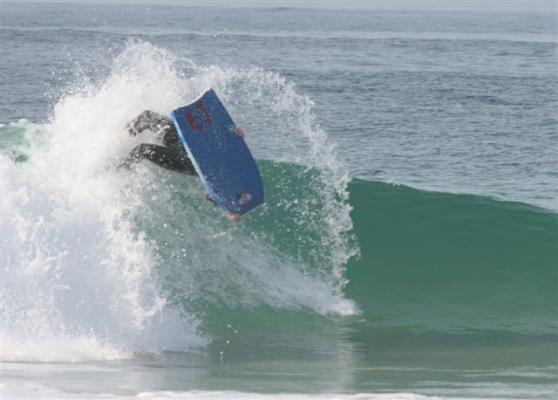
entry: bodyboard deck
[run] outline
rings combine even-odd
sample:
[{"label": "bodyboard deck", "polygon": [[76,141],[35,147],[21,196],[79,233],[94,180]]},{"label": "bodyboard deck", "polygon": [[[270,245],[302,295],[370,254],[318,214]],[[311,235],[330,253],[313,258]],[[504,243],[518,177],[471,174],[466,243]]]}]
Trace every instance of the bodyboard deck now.
[{"label": "bodyboard deck", "polygon": [[211,199],[218,206],[233,216],[240,216],[264,202],[264,192],[262,180],[255,161],[250,152],[241,133],[237,128],[224,106],[213,90],[209,89],[196,100],[190,104],[172,111],[171,116],[176,127],[180,138],[191,160]]}]

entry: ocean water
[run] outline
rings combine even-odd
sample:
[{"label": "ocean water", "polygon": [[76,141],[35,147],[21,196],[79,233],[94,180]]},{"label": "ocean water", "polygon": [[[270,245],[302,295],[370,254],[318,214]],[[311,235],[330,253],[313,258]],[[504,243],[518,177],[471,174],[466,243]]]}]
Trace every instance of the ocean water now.
[{"label": "ocean water", "polygon": [[[0,263],[0,397],[8,399],[355,399],[554,399],[558,394],[558,48],[556,14],[252,8],[218,8],[124,5],[1,3],[0,8]],[[114,167],[142,138],[129,139],[123,126],[145,108],[165,113],[191,100],[209,86],[215,89],[246,134],[266,185],[266,204],[234,225],[206,202],[200,181],[142,163],[125,172]]]}]

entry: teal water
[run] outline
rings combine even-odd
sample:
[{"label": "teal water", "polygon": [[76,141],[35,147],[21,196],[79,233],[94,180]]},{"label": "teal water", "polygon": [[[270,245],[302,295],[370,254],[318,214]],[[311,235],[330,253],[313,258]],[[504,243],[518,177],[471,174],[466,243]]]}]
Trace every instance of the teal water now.
[{"label": "teal water", "polygon": [[[1,288],[0,394],[6,398],[274,398],[421,399],[425,398],[552,399],[556,394],[558,346],[558,220],[556,198],[557,89],[555,19],[545,15],[284,9],[229,9],[104,5],[6,4],[1,7],[2,66],[0,70]],[[141,163],[127,172],[113,168],[137,142],[125,135],[124,124],[145,108],[163,112],[190,101],[209,85],[219,93],[236,122],[248,133],[247,142],[257,159],[266,187],[266,204],[233,225],[206,201],[200,181]]]}]

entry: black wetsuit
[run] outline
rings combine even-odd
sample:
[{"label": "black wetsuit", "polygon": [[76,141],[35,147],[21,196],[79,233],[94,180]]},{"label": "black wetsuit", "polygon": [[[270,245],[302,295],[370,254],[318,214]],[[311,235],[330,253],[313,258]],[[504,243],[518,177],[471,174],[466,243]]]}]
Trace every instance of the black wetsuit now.
[{"label": "black wetsuit", "polygon": [[130,134],[136,136],[146,130],[150,131],[157,136],[162,136],[162,145],[144,143],[136,146],[121,165],[128,167],[135,162],[147,159],[156,164],[167,169],[192,175],[196,175],[195,169],[184,147],[180,141],[178,134],[171,119],[161,114],[151,111],[144,111],[127,125],[127,129]]}]

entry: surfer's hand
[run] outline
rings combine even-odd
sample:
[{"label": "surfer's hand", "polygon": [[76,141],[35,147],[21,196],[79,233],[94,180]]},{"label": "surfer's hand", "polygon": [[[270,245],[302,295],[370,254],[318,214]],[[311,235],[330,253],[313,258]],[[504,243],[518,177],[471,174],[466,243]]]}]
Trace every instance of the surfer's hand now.
[{"label": "surfer's hand", "polygon": [[241,217],[240,215],[232,213],[226,213],[226,215],[231,221],[238,222],[240,221]]},{"label": "surfer's hand", "polygon": [[244,132],[240,127],[236,127],[234,130],[235,134],[241,138],[244,138],[245,137],[245,133]]},{"label": "surfer's hand", "polygon": [[[225,214],[229,220],[236,222],[240,221],[241,217],[239,214],[236,214],[227,212]],[[211,203],[214,207],[217,207],[217,203],[208,195],[206,195],[206,200]]]}]

